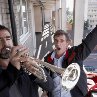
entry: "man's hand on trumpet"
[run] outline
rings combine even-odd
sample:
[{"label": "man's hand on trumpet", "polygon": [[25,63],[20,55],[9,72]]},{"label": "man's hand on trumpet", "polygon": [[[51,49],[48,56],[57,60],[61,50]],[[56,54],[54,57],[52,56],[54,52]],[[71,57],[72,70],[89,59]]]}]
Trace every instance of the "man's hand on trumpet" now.
[{"label": "man's hand on trumpet", "polygon": [[45,72],[43,68],[36,62],[36,59],[35,61],[33,57],[29,57],[28,55],[24,54],[25,55],[21,56],[21,59],[25,61],[21,62],[22,64],[20,65],[24,68],[26,72],[32,74],[38,78],[44,80],[46,82],[47,81],[46,78]]},{"label": "man's hand on trumpet", "polygon": [[11,64],[17,68],[18,70],[22,67],[21,66],[24,68],[27,68],[25,69],[31,73],[36,74],[38,70],[39,72],[39,69],[34,67],[38,66],[37,65],[37,63],[33,60],[31,60],[33,59],[29,57],[28,52],[28,48],[25,47],[21,45],[17,46],[15,46],[11,48],[10,59],[11,60],[9,60]]},{"label": "man's hand on trumpet", "polygon": [[21,45],[18,46],[16,46],[12,47],[9,61],[10,61],[10,63],[16,67],[18,69],[20,69],[21,65],[20,67],[20,62],[24,62],[26,58],[25,57],[23,58],[20,57],[25,55],[25,53],[28,53],[28,49],[25,47]]},{"label": "man's hand on trumpet", "polygon": [[20,59],[24,61],[22,63],[21,61],[21,66],[24,68],[26,68],[26,70],[30,71],[30,72],[35,74],[38,69],[34,67],[38,66],[37,65],[37,63],[33,60],[31,60],[29,56],[26,54],[23,55],[23,57],[22,55]]}]

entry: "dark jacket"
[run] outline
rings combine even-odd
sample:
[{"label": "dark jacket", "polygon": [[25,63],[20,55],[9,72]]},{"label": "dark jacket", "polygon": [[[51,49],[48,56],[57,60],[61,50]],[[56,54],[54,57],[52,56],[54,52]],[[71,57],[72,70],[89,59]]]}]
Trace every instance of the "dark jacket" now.
[{"label": "dark jacket", "polygon": [[[76,46],[73,47],[67,50],[66,53],[65,57],[62,64],[62,67],[65,68],[70,64],[73,63],[78,63],[80,67],[81,71],[81,74],[78,82],[74,88],[70,91],[72,96],[73,97],[84,97],[87,93],[88,92],[87,87],[87,80],[85,72],[83,70],[83,60],[85,60],[89,55],[94,48],[96,44],[97,46],[97,25],[87,36],[83,41],[82,39],[82,43],[80,45]],[[52,60],[51,61],[51,56],[52,52],[48,54],[44,59],[45,61],[50,63],[52,64],[54,63],[52,58]],[[49,94],[48,92],[49,97],[52,97],[50,92]],[[52,72],[50,72],[51,77],[52,76]]]},{"label": "dark jacket", "polygon": [[45,72],[47,77],[47,81],[46,82],[42,82],[44,81],[37,78],[33,75],[29,75],[26,73],[21,69],[20,71],[15,68],[11,65],[9,64],[8,68],[6,69],[8,70],[2,70],[1,68],[0,77],[0,97],[9,97],[9,90],[10,88],[17,79],[18,88],[20,91],[23,97],[39,97],[38,92],[38,86],[42,87],[43,89],[47,89],[46,90],[51,92],[53,88],[53,81],[51,77],[50,77],[46,71]]},{"label": "dark jacket", "polygon": [[11,65],[9,65],[7,69],[8,70],[2,70],[0,67],[0,97],[9,97],[8,94],[9,96],[9,91],[10,85],[11,87],[19,75],[20,73],[16,68]]}]

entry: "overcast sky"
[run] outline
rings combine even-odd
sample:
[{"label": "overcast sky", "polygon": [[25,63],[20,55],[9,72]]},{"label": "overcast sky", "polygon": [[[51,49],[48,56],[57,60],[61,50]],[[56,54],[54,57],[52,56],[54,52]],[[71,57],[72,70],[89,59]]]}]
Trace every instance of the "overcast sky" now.
[{"label": "overcast sky", "polygon": [[66,0],[66,8],[69,8],[69,11],[73,11],[73,4],[74,0]]},{"label": "overcast sky", "polygon": [[[66,0],[66,8],[69,8],[69,11],[73,12],[73,10],[74,0]],[[88,9],[87,11],[88,5],[88,0],[85,0],[85,4],[84,2],[85,6],[84,15],[84,19],[87,20],[87,13]]]}]

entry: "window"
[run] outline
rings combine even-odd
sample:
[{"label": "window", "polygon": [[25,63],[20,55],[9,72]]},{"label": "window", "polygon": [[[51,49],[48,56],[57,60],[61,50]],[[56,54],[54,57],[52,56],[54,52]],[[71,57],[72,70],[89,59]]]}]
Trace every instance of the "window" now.
[{"label": "window", "polygon": [[28,23],[27,14],[27,5],[25,0],[22,0],[22,13],[23,21],[22,19],[23,25],[23,33],[29,32],[28,31],[28,26],[27,21]]},{"label": "window", "polygon": [[92,66],[84,66],[87,71],[91,72],[95,72],[95,68]]},{"label": "window", "polygon": [[27,5],[27,1],[25,0],[20,0],[20,4],[19,17],[19,26],[20,24],[19,29],[20,29],[19,32],[19,36],[21,36],[27,33],[28,31],[28,18]]}]

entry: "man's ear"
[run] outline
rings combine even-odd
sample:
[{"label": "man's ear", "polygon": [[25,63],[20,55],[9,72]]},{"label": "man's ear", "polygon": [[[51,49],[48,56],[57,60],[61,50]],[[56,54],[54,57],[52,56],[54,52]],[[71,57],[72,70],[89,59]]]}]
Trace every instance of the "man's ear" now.
[{"label": "man's ear", "polygon": [[68,42],[69,45],[72,45],[72,41],[71,38]]},{"label": "man's ear", "polygon": [[67,40],[66,47],[68,50],[69,43]]},{"label": "man's ear", "polygon": [[72,40],[71,39],[67,41],[67,48],[72,46]]}]

